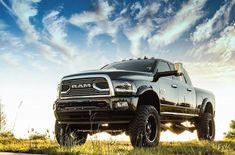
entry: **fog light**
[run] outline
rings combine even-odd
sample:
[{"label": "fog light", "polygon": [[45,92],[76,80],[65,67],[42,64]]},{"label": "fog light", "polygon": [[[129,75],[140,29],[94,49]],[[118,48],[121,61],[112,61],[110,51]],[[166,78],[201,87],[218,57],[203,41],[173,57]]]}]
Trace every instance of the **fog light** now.
[{"label": "fog light", "polygon": [[115,102],[114,107],[117,108],[122,108],[126,109],[130,106],[128,106],[128,102],[126,101],[117,101],[119,102]]},{"label": "fog light", "polygon": [[102,124],[101,125],[101,126],[106,127],[108,127],[108,124],[106,123]]}]

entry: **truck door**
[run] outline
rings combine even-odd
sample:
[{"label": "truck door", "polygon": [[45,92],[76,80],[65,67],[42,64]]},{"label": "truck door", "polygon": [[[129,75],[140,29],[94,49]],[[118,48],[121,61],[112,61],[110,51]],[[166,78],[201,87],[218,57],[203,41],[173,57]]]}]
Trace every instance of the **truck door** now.
[{"label": "truck door", "polygon": [[193,114],[195,110],[196,102],[196,96],[195,91],[187,74],[185,70],[183,71],[183,75],[179,76],[175,76],[173,77],[176,82],[177,82],[179,93],[179,101],[177,105],[180,110],[181,108],[181,112],[184,113]]},{"label": "truck door", "polygon": [[[178,88],[172,76],[167,76],[169,77],[163,77],[159,78],[158,82],[160,87],[159,94],[160,99],[161,103],[161,113],[167,112],[176,112],[176,105],[178,101]],[[171,71],[169,64],[167,62],[160,60],[159,61],[157,65],[157,72]]]}]

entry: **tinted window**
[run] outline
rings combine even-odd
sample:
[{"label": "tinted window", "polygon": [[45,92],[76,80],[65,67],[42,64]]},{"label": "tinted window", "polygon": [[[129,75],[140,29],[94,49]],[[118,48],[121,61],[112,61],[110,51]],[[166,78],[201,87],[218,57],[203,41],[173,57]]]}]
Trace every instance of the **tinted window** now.
[{"label": "tinted window", "polygon": [[192,85],[192,83],[190,79],[188,74],[187,73],[185,69],[183,70],[184,76],[186,80],[189,85]]},{"label": "tinted window", "polygon": [[159,61],[157,69],[158,69],[158,72],[161,72],[170,71],[170,67],[169,67],[168,63],[161,61]]},{"label": "tinted window", "polygon": [[180,75],[182,76],[176,76],[174,77],[175,79],[184,83],[188,83],[187,82],[184,76],[185,75]]},{"label": "tinted window", "polygon": [[175,67],[174,64],[170,63],[169,64],[172,71],[175,71]]},{"label": "tinted window", "polygon": [[128,70],[132,71],[149,72],[153,72],[154,68],[155,60],[151,59],[147,59],[149,60],[136,60],[124,61],[110,64],[102,68],[102,70]]}]

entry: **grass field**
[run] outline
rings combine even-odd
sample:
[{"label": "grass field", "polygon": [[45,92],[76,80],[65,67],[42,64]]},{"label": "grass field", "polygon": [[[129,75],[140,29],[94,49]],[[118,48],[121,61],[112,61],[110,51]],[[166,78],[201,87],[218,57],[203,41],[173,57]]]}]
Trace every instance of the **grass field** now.
[{"label": "grass field", "polygon": [[204,141],[198,142],[200,141],[176,142],[161,142],[158,147],[152,148],[138,149],[134,149],[128,141],[104,141],[92,140],[94,141],[88,140],[84,145],[80,146],[66,147],[59,147],[55,141],[47,140],[32,140],[26,139],[4,138],[0,138],[0,152],[17,152],[32,153],[53,154],[51,155],[57,154],[62,155],[85,154],[118,154],[122,155],[127,154],[137,154],[141,155],[144,154],[153,155],[157,154],[161,155],[170,154],[203,154],[201,155],[208,154],[235,154],[235,140],[230,140],[211,142]]}]

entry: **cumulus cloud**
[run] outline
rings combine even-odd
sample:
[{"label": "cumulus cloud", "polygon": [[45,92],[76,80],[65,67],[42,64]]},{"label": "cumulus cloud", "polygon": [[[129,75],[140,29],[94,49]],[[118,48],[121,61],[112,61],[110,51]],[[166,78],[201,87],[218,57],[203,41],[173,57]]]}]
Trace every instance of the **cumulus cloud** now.
[{"label": "cumulus cloud", "polygon": [[147,40],[150,43],[151,47],[157,48],[160,47],[164,47],[172,43],[178,39],[194,25],[199,19],[203,17],[202,8],[203,8],[206,1],[207,0],[196,0],[194,1],[189,1],[185,4],[182,6],[181,10],[179,10],[173,18],[166,23],[162,25],[162,27],[158,33],[157,33]]},{"label": "cumulus cloud", "polygon": [[205,41],[205,40],[210,38],[215,32],[218,32],[222,30],[226,26],[229,24],[230,17],[231,11],[235,4],[235,0],[231,1],[229,1],[222,6],[221,6],[219,10],[216,11],[216,12],[211,19],[208,20],[197,26],[196,25],[196,30],[193,34],[191,38],[191,39],[194,43],[199,42]]}]

